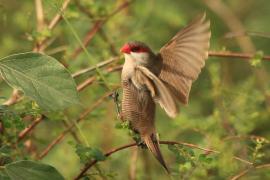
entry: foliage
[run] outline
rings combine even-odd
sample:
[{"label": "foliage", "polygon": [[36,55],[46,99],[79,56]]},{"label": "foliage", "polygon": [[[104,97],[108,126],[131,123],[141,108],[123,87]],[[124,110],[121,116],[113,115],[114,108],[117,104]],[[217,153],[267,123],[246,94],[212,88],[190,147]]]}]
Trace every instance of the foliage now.
[{"label": "foliage", "polygon": [[76,147],[76,152],[79,157],[81,162],[83,163],[87,163],[88,162],[92,159],[94,159],[98,161],[104,161],[106,158],[100,150],[96,148],[86,147],[80,144],[77,144]]},{"label": "foliage", "polygon": [[7,58],[0,59],[0,70],[2,78],[11,86],[15,89],[22,90],[26,96],[32,97],[39,105],[42,109],[54,111],[60,109],[60,110],[77,102],[77,96],[76,87],[74,82],[70,75],[64,67],[56,60],[48,56],[43,55],[35,53],[26,53],[22,54],[18,54],[6,57]]},{"label": "foliage", "polygon": [[[270,159],[270,138],[269,127],[270,109],[269,72],[270,64],[262,58],[270,54],[268,33],[269,29],[270,2],[266,0],[231,0],[225,1],[215,0],[180,0],[176,1],[158,0],[143,1],[113,0],[102,1],[98,0],[74,0],[69,2],[66,7],[62,7],[66,0],[41,0],[30,1],[0,0],[0,88],[0,179],[70,179],[76,177],[89,162],[99,161],[84,174],[84,179],[132,179],[134,168],[137,179],[167,179],[167,175],[145,148],[138,147],[139,152],[137,159],[132,148],[115,152],[109,155],[104,153],[135,140],[138,144],[141,141],[137,134],[132,132],[128,123],[120,121],[117,109],[119,101],[110,95],[120,86],[119,68],[123,61],[118,49],[128,40],[138,40],[146,42],[156,52],[171,37],[198,14],[205,11],[211,22],[212,37],[211,42],[211,50],[221,52],[225,50],[245,53],[254,52],[251,59],[242,60],[238,58],[211,56],[198,79],[193,85],[188,106],[181,106],[181,114],[171,121],[162,110],[158,109],[156,115],[156,126],[161,140],[186,142],[192,145],[168,145],[167,149],[161,144],[162,151],[172,173],[172,179],[230,179],[248,170],[242,179],[270,179],[269,167]],[[113,57],[118,57],[110,63],[99,66],[95,66]],[[76,78],[73,73],[82,72],[85,68],[89,70]],[[63,17],[53,25],[52,20],[59,15]],[[212,153],[196,147],[202,147],[213,150]],[[38,2],[42,2],[42,7],[38,7]],[[264,164],[266,168],[257,168]]]},{"label": "foliage", "polygon": [[25,161],[18,161],[14,163],[11,163],[5,166],[5,170],[8,176],[12,179],[20,179],[39,180],[44,180],[48,179],[48,177],[55,180],[61,180],[65,179],[56,171],[56,169],[50,166],[35,162],[31,161],[27,161],[23,160]]}]

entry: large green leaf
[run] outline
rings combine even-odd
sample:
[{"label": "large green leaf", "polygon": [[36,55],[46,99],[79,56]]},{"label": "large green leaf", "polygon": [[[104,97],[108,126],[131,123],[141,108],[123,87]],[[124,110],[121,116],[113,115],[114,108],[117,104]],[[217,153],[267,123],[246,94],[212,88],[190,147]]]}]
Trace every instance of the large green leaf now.
[{"label": "large green leaf", "polygon": [[28,161],[24,160],[23,161],[19,161],[6,165],[5,168],[6,172],[11,179],[14,180],[64,180],[63,176],[53,167],[49,165],[44,164],[32,161]]},{"label": "large green leaf", "polygon": [[78,102],[78,98],[76,89],[76,85],[73,79],[70,74],[67,70],[63,65],[53,58],[49,56],[36,53],[23,53],[19,54],[13,55],[0,59],[0,72],[2,76],[7,83],[14,88],[21,90],[28,96],[32,98],[38,103],[40,107],[46,110],[57,110],[62,109],[71,105]]}]

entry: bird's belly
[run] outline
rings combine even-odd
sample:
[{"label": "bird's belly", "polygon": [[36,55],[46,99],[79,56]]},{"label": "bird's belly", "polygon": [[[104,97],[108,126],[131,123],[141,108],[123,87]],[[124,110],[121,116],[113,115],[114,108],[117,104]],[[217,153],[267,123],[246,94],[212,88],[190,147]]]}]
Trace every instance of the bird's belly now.
[{"label": "bird's belly", "polygon": [[148,133],[153,131],[154,129],[155,104],[150,94],[150,92],[145,89],[137,89],[135,85],[133,83],[129,82],[122,82],[123,86],[122,110],[122,112],[124,120],[128,120],[131,124],[132,129],[139,132],[141,134],[148,134]]}]

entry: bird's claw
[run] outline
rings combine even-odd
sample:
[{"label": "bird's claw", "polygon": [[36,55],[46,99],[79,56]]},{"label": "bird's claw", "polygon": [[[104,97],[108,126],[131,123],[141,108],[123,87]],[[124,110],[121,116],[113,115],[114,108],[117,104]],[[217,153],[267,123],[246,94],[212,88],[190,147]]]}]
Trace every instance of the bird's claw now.
[{"label": "bird's claw", "polygon": [[144,141],[143,140],[139,140],[141,141],[136,142],[138,147],[141,147],[143,149],[147,148],[147,147]]}]

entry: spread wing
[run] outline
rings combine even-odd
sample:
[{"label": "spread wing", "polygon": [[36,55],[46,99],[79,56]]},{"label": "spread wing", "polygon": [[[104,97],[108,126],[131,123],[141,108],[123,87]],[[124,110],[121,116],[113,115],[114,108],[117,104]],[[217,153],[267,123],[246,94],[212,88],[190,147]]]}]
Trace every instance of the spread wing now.
[{"label": "spread wing", "polygon": [[210,29],[210,21],[205,19],[205,14],[193,20],[189,25],[184,28],[173,37],[166,45],[162,47],[160,51],[159,56],[162,60],[162,68],[159,77],[166,85],[177,99],[184,103],[188,103],[188,98],[192,83],[198,76],[205,64],[205,60],[206,60],[208,56],[209,42],[211,34]]},{"label": "spread wing", "polygon": [[170,117],[174,117],[176,116],[178,112],[178,108],[170,92],[159,78],[157,77],[150,71],[146,68],[141,66],[137,66],[135,69],[135,75],[132,80],[138,88],[141,85],[145,85],[150,92],[153,99],[160,104],[160,105]]}]

